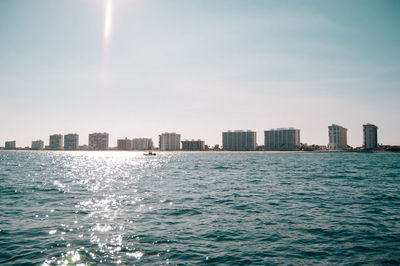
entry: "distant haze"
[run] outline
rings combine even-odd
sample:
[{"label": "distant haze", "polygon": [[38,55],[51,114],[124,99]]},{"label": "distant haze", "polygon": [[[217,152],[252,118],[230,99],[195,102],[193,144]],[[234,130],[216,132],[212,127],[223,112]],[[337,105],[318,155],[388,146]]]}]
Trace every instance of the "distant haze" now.
[{"label": "distant haze", "polygon": [[341,1],[162,1],[136,0],[76,1],[72,0],[58,1],[45,0],[29,1],[2,0],[0,4],[0,98],[0,147],[7,140],[17,140],[17,146],[30,146],[32,140],[41,139],[48,143],[50,134],[79,133],[81,145],[88,143],[88,134],[94,132],[109,132],[111,146],[115,146],[117,138],[151,137],[158,146],[158,134],[165,132],[181,133],[183,139],[204,139],[207,145],[222,144],[222,131],[240,129],[257,131],[258,144],[263,144],[263,131],[272,128],[293,127],[301,129],[301,143],[328,144],[328,125],[334,123],[348,128],[348,145],[362,146],[362,124],[369,122],[378,126],[378,142],[385,144],[400,144],[400,0],[375,1],[365,0]]}]

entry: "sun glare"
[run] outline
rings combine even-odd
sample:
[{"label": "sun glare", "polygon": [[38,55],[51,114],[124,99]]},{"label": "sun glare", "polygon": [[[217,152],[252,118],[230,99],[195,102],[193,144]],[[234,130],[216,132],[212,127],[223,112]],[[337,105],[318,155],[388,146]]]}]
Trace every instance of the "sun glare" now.
[{"label": "sun glare", "polygon": [[111,33],[111,28],[112,10],[112,5],[111,0],[107,0],[105,12],[105,16],[104,33],[104,37],[107,42]]}]

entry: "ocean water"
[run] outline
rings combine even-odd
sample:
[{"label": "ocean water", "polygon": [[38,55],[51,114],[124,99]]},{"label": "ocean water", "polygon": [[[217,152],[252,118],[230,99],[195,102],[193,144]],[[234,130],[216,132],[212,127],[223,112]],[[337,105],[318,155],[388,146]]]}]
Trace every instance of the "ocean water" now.
[{"label": "ocean water", "polygon": [[327,154],[305,153],[298,154],[272,153],[160,153],[153,157],[133,152],[29,152],[1,151],[0,156],[0,264],[87,264],[174,264],[270,265],[285,264],[400,264],[400,154],[365,154],[343,153]]}]

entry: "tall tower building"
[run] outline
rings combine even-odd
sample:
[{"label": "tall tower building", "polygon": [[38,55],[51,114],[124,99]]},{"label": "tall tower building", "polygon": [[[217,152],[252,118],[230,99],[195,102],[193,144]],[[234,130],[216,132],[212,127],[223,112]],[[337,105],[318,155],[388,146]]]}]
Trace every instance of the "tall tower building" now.
[{"label": "tall tower building", "polygon": [[236,131],[231,131],[223,132],[222,134],[223,150],[236,151],[254,151],[256,148],[256,132],[249,130],[245,131],[241,130],[234,130]]},{"label": "tall tower building", "polygon": [[49,137],[49,149],[52,150],[62,150],[63,148],[63,136],[60,134],[54,134]]},{"label": "tall tower building", "polygon": [[64,150],[77,150],[79,145],[79,135],[74,133],[75,134],[70,134],[64,135]]},{"label": "tall tower building", "polygon": [[180,134],[172,133],[166,133],[168,132],[160,134],[159,137],[159,146],[160,150],[167,151],[180,150],[180,139],[181,135]]},{"label": "tall tower building", "polygon": [[92,150],[107,150],[109,146],[109,134],[107,133],[91,133],[93,134],[89,134],[89,149]]},{"label": "tall tower building", "polygon": [[16,141],[6,141],[5,144],[5,149],[16,149]]},{"label": "tall tower building", "polygon": [[300,130],[292,128],[284,129],[272,129],[264,132],[264,149],[272,151],[274,150],[287,151],[291,151],[298,150],[300,146]]},{"label": "tall tower building", "polygon": [[332,126],[328,126],[329,132],[329,140],[328,149],[333,150],[346,150],[347,148],[347,129],[341,126],[334,124],[330,125]]},{"label": "tall tower building", "polygon": [[132,139],[132,150],[151,150],[154,148],[153,145],[153,140],[150,138],[136,138]]},{"label": "tall tower building", "polygon": [[368,123],[364,125],[363,126],[363,145],[365,150],[371,150],[376,149],[378,148],[377,131],[377,126]]},{"label": "tall tower building", "polygon": [[42,140],[38,140],[36,141],[32,141],[31,149],[34,150],[43,150],[44,146],[44,142]]},{"label": "tall tower building", "polygon": [[126,138],[124,139],[118,139],[117,142],[117,149],[120,150],[131,150],[132,148],[132,140]]}]

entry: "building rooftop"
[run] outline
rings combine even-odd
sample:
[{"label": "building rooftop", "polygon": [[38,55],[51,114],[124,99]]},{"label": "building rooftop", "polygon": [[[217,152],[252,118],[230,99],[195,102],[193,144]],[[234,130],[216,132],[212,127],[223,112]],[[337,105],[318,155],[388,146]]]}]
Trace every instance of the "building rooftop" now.
[{"label": "building rooftop", "polygon": [[247,129],[249,130],[237,130],[231,131],[233,130],[224,131],[227,132],[256,132],[251,130]]},{"label": "building rooftop", "polygon": [[276,128],[271,128],[270,131],[286,130],[299,130],[293,127],[288,127],[290,128],[278,128],[274,129]]}]

